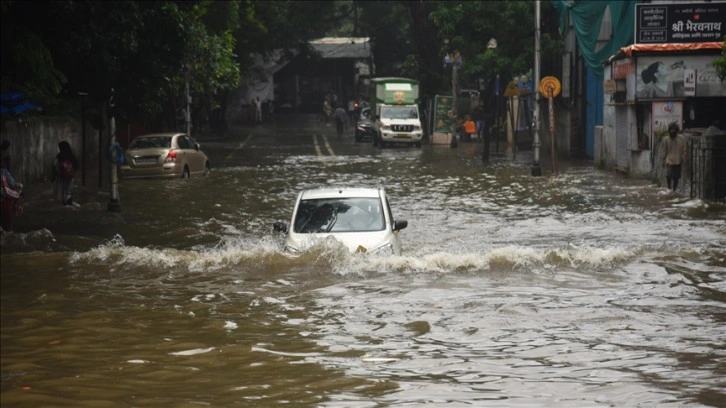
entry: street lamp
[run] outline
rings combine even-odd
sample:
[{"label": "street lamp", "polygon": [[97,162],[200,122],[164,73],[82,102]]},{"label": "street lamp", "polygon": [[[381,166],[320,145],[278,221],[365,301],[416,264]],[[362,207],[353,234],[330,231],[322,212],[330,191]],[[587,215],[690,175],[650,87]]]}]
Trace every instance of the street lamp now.
[{"label": "street lamp", "polygon": [[534,156],[534,160],[531,172],[531,176],[542,176],[542,170],[540,165],[539,154],[540,143],[539,130],[540,98],[539,84],[540,82],[540,6],[540,0],[535,0],[535,62],[533,90],[535,93],[534,128],[534,139],[533,144]]},{"label": "street lamp", "polygon": [[[484,163],[488,163],[489,159],[490,149],[490,136],[489,132],[485,129],[482,135],[483,139],[482,155],[482,159]],[[495,90],[495,100],[496,108],[495,121],[497,120],[499,113],[498,109],[499,105],[499,74],[496,75]],[[487,50],[493,50],[497,48],[497,41],[495,38],[491,38],[487,43]],[[498,132],[497,135],[498,138]]]},{"label": "street lamp", "polygon": [[[444,60],[444,65],[452,65],[452,120],[453,118],[452,127],[452,138],[450,146],[455,147],[457,146],[456,137],[456,128],[458,116],[457,115],[457,74],[458,68],[463,64],[462,58],[459,51],[454,51],[452,55],[446,54]],[[449,39],[445,37],[444,42],[445,47],[448,48],[449,43]]]},{"label": "street lamp", "polygon": [[88,93],[84,92],[78,92],[78,94],[81,98],[81,134],[82,144],[81,148],[82,176],[82,185],[86,187],[86,169],[87,165],[86,140],[86,100]]},{"label": "street lamp", "polygon": [[185,97],[186,105],[185,114],[186,132],[188,136],[191,136],[191,117],[190,108],[191,104],[190,85],[190,78],[191,64],[187,64],[184,66],[185,78]]},{"label": "street lamp", "polygon": [[112,88],[108,104],[108,108],[111,113],[109,135],[109,143],[108,147],[111,160],[110,175],[110,198],[106,209],[111,212],[120,212],[121,210],[120,200],[118,186],[118,167],[117,158],[111,153],[115,152],[117,142],[116,137],[115,105],[114,98],[114,89]]}]

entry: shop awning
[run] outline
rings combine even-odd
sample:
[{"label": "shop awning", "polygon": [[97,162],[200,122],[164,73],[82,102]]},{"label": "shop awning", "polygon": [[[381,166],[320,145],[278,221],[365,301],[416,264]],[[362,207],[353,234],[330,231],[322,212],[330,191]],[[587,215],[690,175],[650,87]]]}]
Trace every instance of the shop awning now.
[{"label": "shop awning", "polygon": [[678,43],[656,44],[635,44],[620,48],[618,54],[622,54],[629,58],[632,57],[633,53],[642,52],[662,52],[683,51],[706,50],[720,50],[722,46],[723,42],[705,42],[703,43]]}]

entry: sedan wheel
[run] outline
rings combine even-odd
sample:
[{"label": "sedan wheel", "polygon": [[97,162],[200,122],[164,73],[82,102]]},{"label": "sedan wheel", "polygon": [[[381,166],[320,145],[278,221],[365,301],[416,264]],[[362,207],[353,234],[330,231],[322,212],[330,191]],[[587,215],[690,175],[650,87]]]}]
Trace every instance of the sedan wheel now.
[{"label": "sedan wheel", "polygon": [[205,165],[204,174],[203,172],[204,177],[206,177],[210,175],[211,171],[211,167],[209,163],[206,163]]},{"label": "sedan wheel", "polygon": [[189,168],[185,166],[183,171],[181,175],[182,180],[183,179],[187,179],[190,178],[190,173]]}]

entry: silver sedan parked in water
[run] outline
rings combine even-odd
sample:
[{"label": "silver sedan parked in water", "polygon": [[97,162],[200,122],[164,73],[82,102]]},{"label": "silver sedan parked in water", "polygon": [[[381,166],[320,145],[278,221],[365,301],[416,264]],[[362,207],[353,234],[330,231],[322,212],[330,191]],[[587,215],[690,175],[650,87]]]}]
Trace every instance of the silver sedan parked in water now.
[{"label": "silver sedan parked in water", "polygon": [[188,178],[193,175],[200,175],[207,176],[211,171],[211,164],[205,153],[200,149],[200,145],[185,133],[158,133],[138,136],[132,140],[126,152],[125,163],[119,166],[119,176],[124,179],[137,178]]},{"label": "silver sedan parked in water", "polygon": [[298,194],[290,224],[279,222],[274,223],[274,231],[287,233],[285,250],[294,254],[301,252],[324,240],[333,239],[341,243],[353,253],[376,253],[392,255],[401,255],[400,230],[407,228],[407,220],[394,220],[386,193],[384,188],[342,188],[324,188],[304,190]]}]

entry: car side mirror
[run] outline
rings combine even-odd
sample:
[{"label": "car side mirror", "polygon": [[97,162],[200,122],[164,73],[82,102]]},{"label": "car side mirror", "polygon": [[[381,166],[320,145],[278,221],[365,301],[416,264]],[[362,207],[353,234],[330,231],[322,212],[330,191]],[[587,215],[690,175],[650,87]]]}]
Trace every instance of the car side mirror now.
[{"label": "car side mirror", "polygon": [[195,143],[195,148],[197,151],[200,150],[201,147],[199,143]]},{"label": "car side mirror", "polygon": [[276,233],[277,232],[287,233],[288,229],[287,223],[280,221],[273,223],[273,229]]},{"label": "car side mirror", "polygon": [[406,228],[408,224],[407,220],[395,220],[393,229],[394,231],[398,231]]}]

